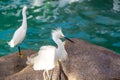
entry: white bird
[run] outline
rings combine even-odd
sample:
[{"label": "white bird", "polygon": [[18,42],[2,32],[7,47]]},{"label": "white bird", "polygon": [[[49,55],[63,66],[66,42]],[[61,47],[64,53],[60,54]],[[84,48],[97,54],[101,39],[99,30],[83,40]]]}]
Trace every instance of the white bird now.
[{"label": "white bird", "polygon": [[[70,39],[66,38],[63,34],[61,30],[61,28],[59,28],[57,29],[52,31],[52,38],[57,45],[58,46],[57,48],[54,46],[49,45],[47,46],[42,46],[37,54],[37,56],[32,57],[28,57],[27,63],[30,64],[34,65],[33,66],[33,69],[36,70],[44,70],[43,74],[44,80],[48,79],[49,80],[51,79],[51,76],[48,71],[53,69],[55,66],[58,60],[63,61],[67,59],[68,55],[64,47],[64,45],[61,39],[59,38],[65,38],[71,41]],[[45,74],[46,72],[47,76],[46,78]]]},{"label": "white bird", "polygon": [[19,55],[21,58],[22,56],[22,54],[20,50],[20,44],[24,39],[26,35],[27,27],[27,23],[26,14],[27,6],[24,6],[22,10],[22,14],[23,18],[22,24],[15,32],[10,42],[7,43],[11,46],[9,47],[13,47],[11,48],[16,47],[14,46],[18,45]]}]

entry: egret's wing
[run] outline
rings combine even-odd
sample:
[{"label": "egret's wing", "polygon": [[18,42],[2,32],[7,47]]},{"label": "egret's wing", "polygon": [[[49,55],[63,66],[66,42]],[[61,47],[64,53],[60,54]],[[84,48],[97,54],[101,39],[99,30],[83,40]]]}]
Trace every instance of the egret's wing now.
[{"label": "egret's wing", "polygon": [[49,70],[53,68],[54,68],[55,64],[55,49],[57,49],[53,46],[44,46],[42,47],[41,47],[38,53],[38,55],[35,59],[34,64],[33,66],[34,70],[43,70],[44,69]]},{"label": "egret's wing", "polygon": [[21,27],[17,29],[14,34],[12,40],[14,41],[14,45],[16,45],[22,42],[25,37],[26,33],[26,30],[23,28]]}]

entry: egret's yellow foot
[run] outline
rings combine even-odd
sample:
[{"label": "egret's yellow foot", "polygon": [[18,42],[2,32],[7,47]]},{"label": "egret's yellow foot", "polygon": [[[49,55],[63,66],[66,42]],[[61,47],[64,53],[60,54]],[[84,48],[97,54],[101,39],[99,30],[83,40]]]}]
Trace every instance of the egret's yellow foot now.
[{"label": "egret's yellow foot", "polygon": [[23,52],[20,52],[18,56],[21,58],[24,58],[25,56]]}]

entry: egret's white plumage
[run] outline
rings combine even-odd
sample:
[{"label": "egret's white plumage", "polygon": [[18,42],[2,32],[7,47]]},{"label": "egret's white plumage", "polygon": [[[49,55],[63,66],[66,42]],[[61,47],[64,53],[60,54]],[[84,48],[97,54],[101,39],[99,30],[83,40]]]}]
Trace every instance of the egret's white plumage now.
[{"label": "egret's white plumage", "polygon": [[57,29],[52,31],[52,38],[56,44],[57,44],[58,48],[56,48],[56,57],[58,61],[59,59],[62,60],[62,61],[67,59],[67,53],[64,47],[64,45],[61,39],[59,38],[64,38],[65,37],[63,33],[62,32],[61,28],[59,28]]},{"label": "egret's white plumage", "polygon": [[34,70],[50,70],[54,68],[55,66],[55,49],[57,49],[53,46],[42,46],[39,51],[38,54],[38,56],[36,56],[35,61],[33,66]]},{"label": "egret's white plumage", "polygon": [[58,47],[57,48],[54,46],[49,46],[51,45],[46,46],[42,46],[37,54],[39,54],[37,56],[33,57],[28,57],[28,59],[27,63],[31,63],[33,65],[33,69],[36,70],[42,70],[47,71],[53,69],[55,66],[57,61],[60,60],[66,60],[67,58],[67,53],[61,40],[59,39],[62,37],[64,37],[63,32],[62,34],[61,28],[59,28],[57,29],[52,31],[52,38],[57,45]]},{"label": "egret's white plumage", "polygon": [[22,12],[23,19],[22,24],[15,32],[10,42],[7,43],[11,46],[10,47],[14,48],[12,47],[15,47],[17,45],[18,45],[22,42],[25,37],[27,28],[27,23],[26,14],[27,6],[24,6]]}]

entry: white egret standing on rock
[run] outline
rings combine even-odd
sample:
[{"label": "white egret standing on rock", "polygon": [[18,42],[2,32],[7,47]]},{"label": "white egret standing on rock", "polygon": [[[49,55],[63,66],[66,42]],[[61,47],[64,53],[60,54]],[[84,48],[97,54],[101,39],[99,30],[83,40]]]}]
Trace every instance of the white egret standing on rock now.
[{"label": "white egret standing on rock", "polygon": [[22,24],[15,32],[10,42],[7,43],[11,46],[9,47],[13,47],[11,48],[16,47],[14,46],[18,45],[19,55],[21,58],[23,55],[21,52],[20,48],[20,44],[24,39],[26,34],[27,28],[27,23],[26,14],[27,6],[24,6],[22,10],[22,14],[23,18]]},{"label": "white egret standing on rock", "polygon": [[[59,28],[57,29],[52,31],[52,38],[57,45],[58,46],[57,48],[54,46],[49,45],[47,46],[42,46],[39,51],[37,56],[33,57],[28,57],[28,59],[27,63],[31,64],[33,65],[33,69],[36,70],[44,70],[43,74],[44,80],[48,79],[49,80],[51,79],[51,75],[49,74],[49,70],[51,70],[55,67],[56,63],[57,61],[58,63],[58,60],[62,61],[67,59],[67,55],[68,56],[66,51],[64,47],[64,45],[61,39],[59,38],[65,38],[72,42],[74,42],[64,36],[61,30],[61,28]],[[45,74],[45,72],[47,74],[47,78]]]}]

